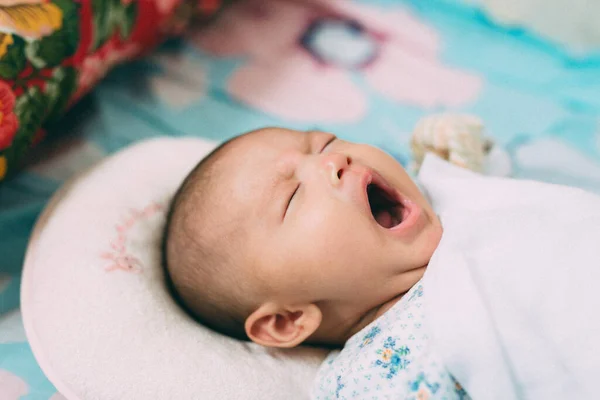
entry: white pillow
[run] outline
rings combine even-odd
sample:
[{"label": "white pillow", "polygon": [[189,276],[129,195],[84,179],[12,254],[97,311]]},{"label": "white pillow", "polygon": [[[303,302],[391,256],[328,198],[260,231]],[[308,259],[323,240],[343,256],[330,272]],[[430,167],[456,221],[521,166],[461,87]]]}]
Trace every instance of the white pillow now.
[{"label": "white pillow", "polygon": [[182,180],[196,163],[213,148],[215,144],[198,139],[161,138],[143,142],[118,153],[66,185],[55,195],[37,223],[29,245],[24,268],[21,297],[24,326],[33,352],[47,377],[67,399],[103,400],[194,399],[306,399],[318,366],[326,354],[324,350],[302,348],[289,351],[268,349],[221,336],[192,321],[172,300],[166,288],[160,261],[160,242],[167,204]]}]

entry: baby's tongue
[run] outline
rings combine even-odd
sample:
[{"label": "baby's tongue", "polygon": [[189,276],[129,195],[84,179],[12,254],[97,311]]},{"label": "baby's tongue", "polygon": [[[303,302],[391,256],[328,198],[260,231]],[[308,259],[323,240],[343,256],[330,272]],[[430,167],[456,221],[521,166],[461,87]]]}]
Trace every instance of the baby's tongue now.
[{"label": "baby's tongue", "polygon": [[376,221],[383,227],[388,228],[392,227],[393,223],[393,218],[389,212],[385,210],[380,210],[375,217]]}]

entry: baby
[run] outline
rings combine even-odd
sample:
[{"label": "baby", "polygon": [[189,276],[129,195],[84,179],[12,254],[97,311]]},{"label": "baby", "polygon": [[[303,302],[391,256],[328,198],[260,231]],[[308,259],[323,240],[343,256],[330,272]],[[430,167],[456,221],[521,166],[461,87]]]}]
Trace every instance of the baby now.
[{"label": "baby", "polygon": [[[247,133],[220,146],[190,173],[174,198],[166,230],[164,246],[167,270],[175,297],[197,320],[221,333],[271,347],[291,347],[308,344],[342,347],[321,365],[311,395],[316,399],[464,399],[470,397],[456,380],[460,381],[474,398],[504,399],[597,398],[596,378],[600,372],[600,347],[596,346],[600,325],[594,316],[600,303],[600,245],[600,197],[577,189],[528,181],[484,177],[428,155],[418,175],[436,212],[397,161],[376,148],[345,142],[328,133],[269,128]],[[458,150],[483,150],[483,144],[465,124],[448,143],[448,159],[468,167],[473,160]],[[445,118],[421,126],[421,137],[414,144],[447,152],[434,132],[448,132]]]},{"label": "baby", "polygon": [[[397,161],[377,148],[348,142],[324,132],[301,132],[278,128],[267,128],[248,133],[223,144],[198,164],[185,180],[173,200],[165,234],[164,251],[172,291],[182,306],[201,323],[231,337],[250,340],[268,347],[288,348],[306,344],[344,348],[340,355],[322,364],[311,394],[314,399],[359,398],[371,390],[384,398],[432,398],[459,399],[468,397],[428,346],[422,302],[423,289],[420,281],[442,237],[442,225],[427,200]],[[416,328],[411,335],[405,334],[408,325]]]},{"label": "baby", "polygon": [[332,346],[340,346],[388,310],[420,280],[442,235],[441,224],[428,202],[398,162],[377,148],[345,141],[325,132],[301,132],[279,128],[267,128],[248,133],[223,144],[200,162],[185,180],[173,200],[165,235],[165,259],[173,291],[186,310],[203,324],[223,334],[241,339],[249,339],[264,346],[289,348],[305,343]]}]

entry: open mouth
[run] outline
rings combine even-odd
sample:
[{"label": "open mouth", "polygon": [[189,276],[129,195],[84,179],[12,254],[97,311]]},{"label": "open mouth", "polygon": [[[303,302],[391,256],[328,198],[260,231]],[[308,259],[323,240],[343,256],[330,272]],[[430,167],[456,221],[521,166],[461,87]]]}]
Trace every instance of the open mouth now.
[{"label": "open mouth", "polygon": [[377,179],[373,179],[372,182],[367,185],[367,196],[371,212],[374,218],[381,227],[388,229],[390,229],[401,224],[406,217],[407,210],[392,189],[386,186]]}]

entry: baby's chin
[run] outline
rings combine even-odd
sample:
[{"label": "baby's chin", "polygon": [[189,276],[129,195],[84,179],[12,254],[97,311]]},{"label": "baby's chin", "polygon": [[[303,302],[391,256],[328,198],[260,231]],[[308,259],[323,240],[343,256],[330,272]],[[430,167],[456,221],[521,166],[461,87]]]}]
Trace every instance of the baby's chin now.
[{"label": "baby's chin", "polygon": [[420,238],[420,247],[421,245],[420,258],[424,261],[424,265],[428,264],[431,258],[438,247],[443,234],[443,228],[441,222],[435,213],[432,213],[428,216],[429,222],[422,232],[422,237]]},{"label": "baby's chin", "polygon": [[[396,275],[405,275],[403,281],[411,286],[417,283],[423,275],[429,263],[440,243],[443,233],[443,229],[438,217],[434,215],[434,218],[426,224],[412,242],[408,244],[408,247],[403,246],[400,254],[396,254],[396,258],[400,258],[401,262],[393,261],[397,269],[394,273]],[[405,278],[409,277],[407,273],[410,273],[411,282],[406,282]],[[403,289],[408,291],[409,287]]]}]

